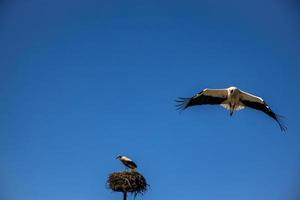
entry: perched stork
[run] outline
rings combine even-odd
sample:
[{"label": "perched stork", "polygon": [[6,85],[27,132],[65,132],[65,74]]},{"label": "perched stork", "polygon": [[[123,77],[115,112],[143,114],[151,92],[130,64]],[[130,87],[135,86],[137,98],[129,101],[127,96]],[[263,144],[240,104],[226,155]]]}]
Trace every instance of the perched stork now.
[{"label": "perched stork", "polygon": [[253,109],[259,110],[263,112],[275,120],[278,124],[282,132],[288,129],[282,122],[279,115],[273,112],[271,109],[263,99],[259,97],[243,91],[235,87],[230,87],[226,89],[205,89],[200,92],[194,96],[190,98],[180,98],[176,100],[179,104],[177,106],[177,110],[183,110],[191,106],[200,105],[204,105],[208,104],[213,105],[220,105],[229,110],[230,110],[230,117],[235,110],[240,110],[246,107],[249,107]]},{"label": "perched stork", "polygon": [[126,166],[126,167],[131,169],[131,171],[136,171],[137,165],[129,158],[128,157],[119,155],[119,156],[115,158],[119,160]]}]

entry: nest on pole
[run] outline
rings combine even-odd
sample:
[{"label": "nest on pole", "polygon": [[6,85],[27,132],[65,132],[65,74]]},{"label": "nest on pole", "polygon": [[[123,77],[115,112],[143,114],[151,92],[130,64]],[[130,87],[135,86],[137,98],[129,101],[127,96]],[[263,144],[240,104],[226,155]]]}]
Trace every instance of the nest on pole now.
[{"label": "nest on pole", "polygon": [[135,171],[130,171],[132,172],[123,171],[125,172],[115,172],[109,175],[107,182],[109,188],[113,191],[117,192],[130,193],[134,195],[135,196],[138,194],[144,194],[147,190],[149,185],[147,183],[145,178],[139,173]]}]

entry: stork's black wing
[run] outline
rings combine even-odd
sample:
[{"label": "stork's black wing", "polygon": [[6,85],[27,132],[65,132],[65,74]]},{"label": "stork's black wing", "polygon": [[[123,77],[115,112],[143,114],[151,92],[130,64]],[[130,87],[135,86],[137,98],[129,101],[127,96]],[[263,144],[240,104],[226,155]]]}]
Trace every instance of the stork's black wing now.
[{"label": "stork's black wing", "polygon": [[137,165],[132,161],[127,161],[123,163],[128,167],[132,169],[137,168]]},{"label": "stork's black wing", "polygon": [[275,120],[278,124],[282,132],[287,130],[287,128],[283,123],[280,116],[272,111],[270,107],[264,102],[266,101],[258,102],[246,100],[241,99],[241,102],[247,107],[253,108],[254,109],[259,110],[263,112]]},{"label": "stork's black wing", "polygon": [[187,108],[188,107],[198,105],[208,105],[206,104],[213,105],[218,105],[224,102],[227,98],[227,92],[223,90],[209,90],[205,89],[196,95],[190,98],[179,98],[175,101],[179,104],[176,105],[178,111],[179,110],[183,110]]}]

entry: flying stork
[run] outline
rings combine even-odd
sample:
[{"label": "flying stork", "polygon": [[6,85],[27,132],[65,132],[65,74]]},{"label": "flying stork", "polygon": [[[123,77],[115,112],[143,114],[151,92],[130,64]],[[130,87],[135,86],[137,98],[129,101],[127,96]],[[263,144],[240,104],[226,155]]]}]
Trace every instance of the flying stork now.
[{"label": "flying stork", "polygon": [[238,111],[247,107],[254,109],[259,110],[263,112],[275,120],[278,124],[281,130],[282,131],[286,131],[287,127],[283,124],[278,114],[274,113],[264,100],[260,97],[251,94],[243,91],[235,87],[231,87],[224,89],[210,89],[206,88],[192,97],[190,98],[179,98],[176,102],[178,101],[177,110],[183,110],[191,106],[200,105],[204,105],[208,104],[213,105],[220,105],[229,110],[230,110],[230,116],[232,116],[234,111]]},{"label": "flying stork", "polygon": [[129,158],[128,157],[119,155],[119,156],[116,157],[116,159],[120,160],[126,167],[131,169],[132,173],[134,171],[136,171],[137,165]]}]

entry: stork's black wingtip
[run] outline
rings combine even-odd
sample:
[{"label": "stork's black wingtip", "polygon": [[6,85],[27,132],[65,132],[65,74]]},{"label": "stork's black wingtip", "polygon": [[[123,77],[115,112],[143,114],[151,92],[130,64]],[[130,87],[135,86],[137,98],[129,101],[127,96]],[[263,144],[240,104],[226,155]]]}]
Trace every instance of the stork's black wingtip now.
[{"label": "stork's black wingtip", "polygon": [[185,108],[185,107],[181,105],[177,106],[179,105],[176,105],[177,108],[175,109],[180,115],[182,112]]},{"label": "stork's black wingtip", "polygon": [[288,128],[286,126],[282,125],[280,126],[281,132],[286,133],[288,132]]},{"label": "stork's black wingtip", "polygon": [[283,118],[286,118],[284,116],[276,114],[276,116],[275,114],[276,120],[281,130],[281,132],[285,133],[289,130],[288,129],[283,120]]},{"label": "stork's black wingtip", "polygon": [[176,111],[180,112],[178,113],[181,114],[181,112],[187,108],[187,104],[188,104],[190,98],[186,98],[180,97],[178,98],[174,101],[178,104],[175,105],[176,109]]}]

